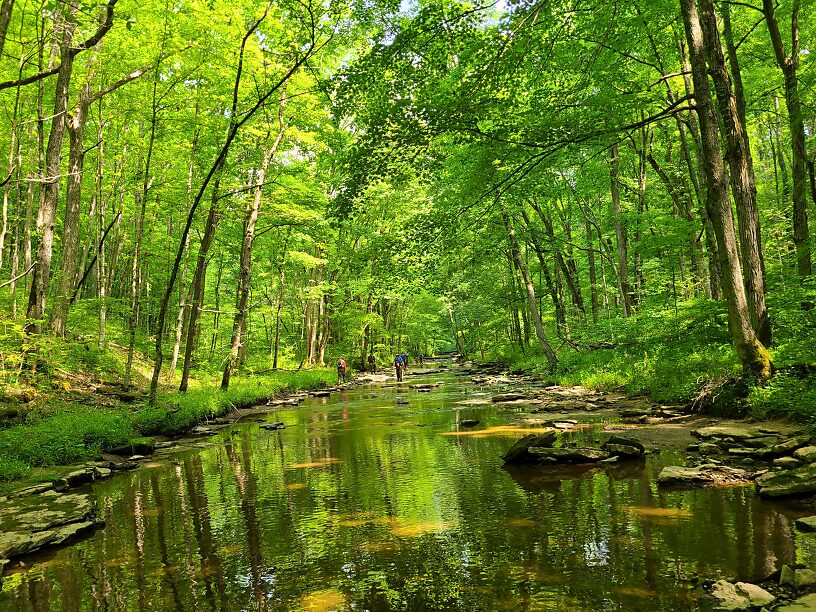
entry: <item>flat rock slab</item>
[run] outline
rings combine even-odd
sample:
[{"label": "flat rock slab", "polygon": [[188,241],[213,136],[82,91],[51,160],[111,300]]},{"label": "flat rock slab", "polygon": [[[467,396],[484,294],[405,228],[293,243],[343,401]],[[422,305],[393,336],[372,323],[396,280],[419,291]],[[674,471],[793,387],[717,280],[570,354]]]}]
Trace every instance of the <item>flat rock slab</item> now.
[{"label": "flat rock slab", "polygon": [[428,390],[440,387],[442,383],[418,383],[409,385],[410,388],[420,390]]},{"label": "flat rock slab", "polygon": [[692,431],[692,435],[705,440],[713,438],[731,438],[737,440],[743,440],[767,436],[766,430],[761,431],[757,428],[753,428],[740,425],[718,425],[716,426],[705,427]]},{"label": "flat rock slab", "polygon": [[810,516],[806,517],[803,517],[796,520],[795,525],[798,530],[804,532],[816,532],[816,516]]},{"label": "flat rock slab", "polygon": [[750,476],[745,470],[714,464],[704,464],[696,467],[674,466],[668,466],[663,469],[658,476],[658,485],[691,486],[705,485],[712,486],[719,486],[739,484],[749,484]]},{"label": "flat rock slab", "polygon": [[795,469],[778,472],[770,472],[759,477],[757,481],[759,495],[765,497],[780,497],[811,494],[816,493],[816,465],[809,464]]},{"label": "flat rock slab", "polygon": [[492,397],[491,399],[493,403],[509,402],[528,399],[528,394],[524,393],[512,392],[514,393],[508,393],[498,394]]},{"label": "flat rock slab", "polygon": [[303,398],[299,398],[295,398],[279,399],[269,400],[266,405],[269,406],[298,406],[303,400]]},{"label": "flat rock slab", "polygon": [[790,603],[782,606],[776,609],[776,612],[811,612],[816,611],[816,594],[809,594]]},{"label": "flat rock slab", "polygon": [[101,524],[96,515],[96,504],[88,494],[61,494],[50,490],[41,494],[22,498],[14,498],[0,501],[0,559],[9,559],[34,552],[48,546],[59,545],[80,532]]},{"label": "flat rock slab", "polygon": [[586,463],[595,463],[599,461],[610,457],[610,453],[602,450],[590,448],[553,448],[533,447],[528,451],[535,459],[536,463],[546,464],[565,463],[573,464]]}]

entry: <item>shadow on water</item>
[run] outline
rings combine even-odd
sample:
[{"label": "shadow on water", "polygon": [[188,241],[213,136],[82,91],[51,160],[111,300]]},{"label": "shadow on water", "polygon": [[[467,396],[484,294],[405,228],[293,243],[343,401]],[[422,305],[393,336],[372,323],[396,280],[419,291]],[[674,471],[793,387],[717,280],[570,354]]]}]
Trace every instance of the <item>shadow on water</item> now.
[{"label": "shadow on water", "polygon": [[[216,446],[176,454],[151,466],[95,485],[92,490],[107,526],[86,539],[7,571],[0,589],[0,610],[362,610],[694,610],[697,596],[686,580],[698,574],[756,580],[810,552],[814,544],[792,531],[796,508],[763,502],[748,488],[666,491],[656,488],[655,476],[664,464],[679,458],[667,453],[617,465],[503,469],[500,457],[521,433],[508,424],[508,415],[492,406],[461,404],[472,396],[472,387],[445,375],[427,379],[445,383],[430,393],[371,387],[313,399],[265,418],[286,423],[284,431],[263,431],[256,422],[244,422],[222,433]],[[459,428],[464,418],[481,421],[475,429]],[[449,435],[468,431],[483,435]]]}]

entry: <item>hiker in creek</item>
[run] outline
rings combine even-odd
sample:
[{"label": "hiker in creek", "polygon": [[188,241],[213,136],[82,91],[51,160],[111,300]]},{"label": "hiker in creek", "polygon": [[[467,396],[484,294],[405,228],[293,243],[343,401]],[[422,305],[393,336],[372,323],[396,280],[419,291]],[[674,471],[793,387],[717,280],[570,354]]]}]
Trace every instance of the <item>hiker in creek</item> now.
[{"label": "hiker in creek", "polygon": [[372,373],[376,373],[376,361],[375,357],[373,353],[371,353],[368,358],[368,362],[369,370]]},{"label": "hiker in creek", "polygon": [[421,352],[418,356],[419,365],[422,366],[424,365],[424,354],[422,353]]},{"label": "hiker in creek", "polygon": [[347,370],[347,365],[345,359],[341,356],[337,364],[338,380],[338,385],[341,384],[341,380],[344,384],[346,382]]},{"label": "hiker in creek", "polygon": [[396,376],[398,382],[402,382],[403,378],[403,367],[404,365],[402,355],[398,354],[394,360],[394,365]]},{"label": "hiker in creek", "polygon": [[407,371],[409,363],[409,357],[407,352],[402,354],[403,366],[403,370]]}]

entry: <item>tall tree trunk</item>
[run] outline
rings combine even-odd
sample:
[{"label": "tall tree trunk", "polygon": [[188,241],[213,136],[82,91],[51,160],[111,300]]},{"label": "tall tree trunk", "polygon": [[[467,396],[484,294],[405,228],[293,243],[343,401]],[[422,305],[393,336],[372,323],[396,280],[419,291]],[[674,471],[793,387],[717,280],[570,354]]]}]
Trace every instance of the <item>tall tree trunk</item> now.
[{"label": "tall tree trunk", "polygon": [[2,58],[3,51],[9,24],[10,22],[14,4],[14,0],[2,0],[2,4],[0,4],[0,58]]},{"label": "tall tree trunk", "polygon": [[788,174],[787,165],[782,144],[781,114],[778,96],[774,95],[773,99],[774,107],[774,113],[775,119],[773,123],[773,129],[775,140],[776,155],[774,159],[778,165],[779,171],[782,181],[783,188],[782,192],[786,200],[791,195],[790,178]]},{"label": "tall tree trunk", "polygon": [[803,276],[811,274],[812,270],[806,194],[807,187],[805,133],[798,82],[799,48],[799,33],[798,20],[800,0],[793,0],[791,24],[791,55],[786,54],[775,12],[774,0],[763,0],[763,11],[778,64],[783,73],[786,105],[788,112],[792,149],[793,199],[793,239],[796,251],[798,273]]},{"label": "tall tree trunk", "polygon": [[809,159],[808,164],[808,170],[810,187],[811,197],[813,201],[814,205],[816,205],[816,170],[814,167],[814,161]]},{"label": "tall tree trunk", "polygon": [[[569,328],[566,313],[566,307],[564,303],[563,296],[560,286],[556,286],[548,266],[544,252],[536,237],[531,221],[526,212],[522,209],[521,213],[528,230],[527,233],[530,237],[530,240],[539,262],[540,269],[544,278],[546,287],[553,303],[559,337],[563,332],[568,338],[569,334]],[[554,264],[554,271],[557,276],[557,264]]]},{"label": "tall tree trunk", "polygon": [[511,297],[508,303],[508,311],[510,328],[509,333],[509,338],[511,342],[516,342],[524,355],[526,351],[526,343],[523,334],[522,320],[519,311],[518,303],[521,299],[514,260],[511,251],[507,250],[506,255],[509,267],[509,289],[506,293]]},{"label": "tall tree trunk", "polygon": [[[185,290],[189,265],[189,234],[184,245],[185,261],[181,274],[179,290],[179,310],[177,318],[173,349],[170,368],[171,375],[175,377],[182,338],[189,316],[189,310],[193,295],[192,285]],[[197,99],[195,107],[195,128],[191,145],[186,192],[186,209],[190,208],[192,197],[193,182],[195,167],[195,160],[200,132],[198,125],[199,109],[199,103]]]},{"label": "tall tree trunk", "polygon": [[185,335],[185,349],[181,380],[179,387],[179,392],[186,392],[188,388],[192,359],[195,348],[199,320],[202,312],[206,277],[207,254],[212,244],[219,219],[218,204],[219,190],[221,175],[216,178],[213,188],[211,202],[197,258],[191,289],[193,293],[193,298],[190,308]]},{"label": "tall tree trunk", "polygon": [[219,253],[218,258],[218,268],[216,276],[216,281],[214,289],[215,301],[213,313],[213,326],[210,343],[209,359],[212,360],[218,345],[221,310],[220,291],[224,267],[224,258],[223,253]]},{"label": "tall tree trunk", "polygon": [[554,372],[557,366],[557,359],[553,350],[546,337],[538,310],[534,286],[527,267],[521,256],[515,231],[506,212],[502,211],[502,215],[504,223],[510,242],[512,255],[517,267],[521,272],[526,288],[528,307],[530,316],[533,320],[537,336],[539,343],[543,350],[548,361],[550,372]]},{"label": "tall tree trunk", "polygon": [[[5,252],[6,238],[8,234],[9,214],[9,204],[11,189],[13,184],[12,177],[16,174],[18,186],[17,190],[18,194],[16,203],[18,211],[21,205],[19,182],[21,171],[20,166],[22,162],[20,147],[19,122],[21,87],[16,88],[11,121],[8,166],[8,176],[3,187],[2,216],[0,223],[0,271],[3,266]],[[2,28],[2,12],[7,2],[3,2],[3,6],[0,10],[0,45],[0,61],[2,61],[2,43],[5,36],[6,28]],[[22,75],[25,64],[25,54],[21,54],[20,60],[18,64],[18,75]],[[12,274],[12,279],[16,275]]]},{"label": "tall tree trunk", "polygon": [[221,386],[222,390],[228,390],[231,373],[240,351],[244,339],[242,333],[245,326],[250,283],[252,246],[263,193],[265,178],[271,162],[284,135],[283,114],[284,99],[282,95],[279,107],[279,133],[272,147],[264,147],[261,167],[257,172],[255,179],[254,197],[247,209],[244,222],[244,231],[240,256],[236,306],[236,313],[234,318],[230,352],[226,360],[222,377]]},{"label": "tall tree trunk", "polygon": [[587,244],[587,255],[589,274],[591,311],[593,324],[597,324],[599,316],[599,305],[597,285],[597,274],[595,256],[595,251],[593,237],[593,230],[588,218],[585,218],[585,229]]},{"label": "tall tree trunk", "polygon": [[285,237],[281,252],[281,256],[278,265],[278,294],[276,304],[275,335],[274,339],[273,360],[273,370],[278,370],[280,336],[282,319],[281,317],[285,292],[285,287],[284,283],[285,277],[285,264],[289,238],[292,230],[290,226]]},{"label": "tall tree trunk", "polygon": [[60,46],[60,66],[56,82],[54,108],[45,159],[45,179],[43,188],[44,192],[38,213],[37,228],[39,239],[26,318],[30,321],[26,326],[27,332],[37,332],[41,330],[40,324],[44,316],[53,249],[55,215],[58,204],[62,145],[65,131],[69,92],[74,56],[71,49],[72,45],[78,4],[76,0],[70,0],[68,7],[68,15],[62,19],[62,34]]},{"label": "tall tree trunk", "polygon": [[69,137],[69,157],[65,212],[63,221],[61,274],[57,280],[57,289],[50,320],[50,326],[53,333],[59,337],[65,336],[70,297],[76,277],[78,265],[80,211],[81,203],[82,179],[85,152],[84,147],[84,132],[90,101],[91,72],[89,72],[78,103],[73,115],[68,115],[66,120]]},{"label": "tall tree trunk", "polygon": [[[761,250],[761,236],[756,198],[756,187],[747,129],[738,100],[733,91],[720,40],[716,14],[712,0],[699,0],[703,40],[708,60],[708,71],[714,83],[720,120],[725,132],[726,139],[725,158],[728,164],[731,189],[736,206],[740,239],[741,263],[748,306],[752,325],[759,340],[767,346],[771,341],[771,329],[765,298],[764,267]],[[735,54],[731,59],[732,70],[739,75],[737,58]]]},{"label": "tall tree trunk", "polygon": [[719,145],[717,119],[709,86],[702,32],[694,0],[680,0],[681,9],[688,43],[697,113],[699,122],[707,191],[707,207],[717,237],[724,292],[728,309],[730,331],[738,355],[746,371],[759,380],[768,380],[772,374],[772,366],[768,352],[756,336],[751,322],[744,288],[725,169]]},{"label": "tall tree trunk", "polygon": [[628,264],[628,243],[625,223],[623,219],[619,188],[619,164],[618,147],[615,143],[610,149],[610,171],[611,193],[617,243],[618,265],[618,282],[620,290],[624,319],[632,314],[632,291],[629,283]]}]

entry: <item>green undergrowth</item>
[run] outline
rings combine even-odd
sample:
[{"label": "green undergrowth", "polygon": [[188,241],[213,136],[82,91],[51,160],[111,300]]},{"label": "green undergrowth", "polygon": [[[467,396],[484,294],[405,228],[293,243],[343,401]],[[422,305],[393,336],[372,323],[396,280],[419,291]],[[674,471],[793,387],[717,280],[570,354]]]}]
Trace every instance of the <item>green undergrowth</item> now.
[{"label": "green undergrowth", "polygon": [[0,482],[27,477],[35,467],[67,465],[97,458],[102,452],[123,447],[138,447],[144,445],[144,436],[180,434],[201,422],[224,415],[232,409],[254,405],[280,394],[325,387],[334,382],[334,374],[329,368],[294,372],[280,372],[249,378],[236,378],[228,391],[222,392],[213,381],[196,381],[196,387],[185,394],[165,392],[155,407],[119,404],[113,407],[96,406],[55,399],[29,410],[22,421],[0,431]]},{"label": "green undergrowth", "polygon": [[[599,390],[620,390],[632,395],[644,395],[657,402],[671,404],[692,404],[705,387],[714,387],[716,395],[718,382],[741,377],[741,368],[729,338],[725,305],[705,299],[678,304],[677,309],[661,310],[652,304],[631,318],[606,320],[573,333],[568,342],[555,342],[559,362],[555,373],[548,372],[546,359],[539,350],[528,349],[524,355],[517,346],[499,348],[484,358],[501,362],[512,370],[522,370],[563,385],[578,385]],[[797,287],[770,304],[775,343],[770,350],[777,372],[771,382],[761,387],[749,384],[747,396],[741,401],[740,409],[761,418],[783,417],[816,424],[816,369],[809,364],[816,364],[816,311],[800,307],[810,293]]]}]

